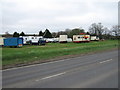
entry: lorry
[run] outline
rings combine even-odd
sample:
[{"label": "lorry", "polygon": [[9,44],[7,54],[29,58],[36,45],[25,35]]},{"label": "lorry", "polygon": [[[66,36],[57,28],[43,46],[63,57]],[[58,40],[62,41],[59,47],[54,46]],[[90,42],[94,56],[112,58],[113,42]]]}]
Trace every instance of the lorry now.
[{"label": "lorry", "polygon": [[13,37],[11,38],[5,38],[4,41],[4,46],[17,47],[22,47],[23,45],[23,38]]},{"label": "lorry", "polygon": [[84,42],[89,42],[90,40],[90,35],[73,35],[73,42],[77,43]]},{"label": "lorry", "polygon": [[67,40],[68,36],[66,35],[60,35],[59,38],[59,42],[62,43],[67,43]]}]

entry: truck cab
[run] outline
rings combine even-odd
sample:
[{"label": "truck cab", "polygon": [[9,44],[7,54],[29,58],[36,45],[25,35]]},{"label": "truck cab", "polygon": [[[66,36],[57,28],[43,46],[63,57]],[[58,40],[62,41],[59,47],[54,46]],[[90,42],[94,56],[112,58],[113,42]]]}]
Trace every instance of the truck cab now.
[{"label": "truck cab", "polygon": [[41,45],[45,45],[46,44],[46,40],[43,38],[39,38],[38,44]]}]

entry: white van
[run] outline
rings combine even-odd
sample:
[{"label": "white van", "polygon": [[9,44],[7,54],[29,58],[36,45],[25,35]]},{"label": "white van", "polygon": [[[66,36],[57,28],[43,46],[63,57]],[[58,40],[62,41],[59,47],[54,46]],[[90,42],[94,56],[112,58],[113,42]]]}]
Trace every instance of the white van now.
[{"label": "white van", "polygon": [[67,38],[67,42],[72,42],[72,39],[71,38]]},{"label": "white van", "polygon": [[92,41],[99,41],[99,37],[95,36],[91,36],[90,39]]}]

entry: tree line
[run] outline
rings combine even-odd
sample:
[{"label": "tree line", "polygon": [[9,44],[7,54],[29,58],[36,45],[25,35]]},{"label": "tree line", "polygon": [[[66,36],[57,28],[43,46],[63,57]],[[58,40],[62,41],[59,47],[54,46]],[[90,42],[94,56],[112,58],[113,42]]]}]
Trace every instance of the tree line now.
[{"label": "tree line", "polygon": [[[51,33],[49,29],[46,29],[43,33],[41,29],[41,31],[39,31],[38,36],[43,36],[45,38],[55,38],[60,36],[58,35],[68,35],[69,38],[72,38],[74,34],[75,35],[79,35],[80,33],[84,33],[94,36],[94,35],[99,37],[101,39],[119,39],[120,37],[120,26],[116,25],[114,26],[110,29],[108,29],[108,28],[103,26],[102,23],[95,23],[91,24],[88,31],[86,33],[85,30],[81,28],[67,29],[64,31],[53,32]],[[23,32],[20,33],[20,34],[16,32],[14,32],[13,35],[13,37],[26,36],[28,35]],[[32,35],[37,36],[35,34]]]},{"label": "tree line", "polygon": [[[38,35],[34,34],[31,34],[33,36],[43,36],[45,38],[52,38],[53,37],[51,32],[47,29],[46,28],[45,32],[39,31],[39,34]],[[23,32],[20,33],[20,34],[16,32],[14,32],[13,35],[13,37],[25,36],[29,36],[30,34],[26,34]]]}]

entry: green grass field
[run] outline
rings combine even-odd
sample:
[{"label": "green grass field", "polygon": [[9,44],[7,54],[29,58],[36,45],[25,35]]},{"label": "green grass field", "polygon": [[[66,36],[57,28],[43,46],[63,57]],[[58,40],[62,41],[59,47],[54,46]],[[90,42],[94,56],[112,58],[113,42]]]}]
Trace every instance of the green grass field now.
[{"label": "green grass field", "polygon": [[95,42],[85,43],[63,43],[65,44],[57,43],[48,43],[44,46],[29,46],[31,45],[24,46],[21,48],[12,48],[6,47],[2,48],[2,62],[3,66],[8,65],[20,64],[21,63],[33,62],[37,60],[43,60],[50,59],[66,55],[73,55],[87,53],[97,51],[105,50],[113,48],[117,48],[118,44],[118,41],[116,40],[108,40],[104,41]]}]

